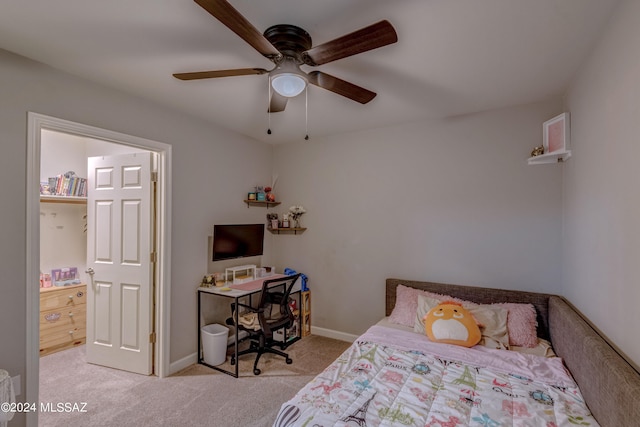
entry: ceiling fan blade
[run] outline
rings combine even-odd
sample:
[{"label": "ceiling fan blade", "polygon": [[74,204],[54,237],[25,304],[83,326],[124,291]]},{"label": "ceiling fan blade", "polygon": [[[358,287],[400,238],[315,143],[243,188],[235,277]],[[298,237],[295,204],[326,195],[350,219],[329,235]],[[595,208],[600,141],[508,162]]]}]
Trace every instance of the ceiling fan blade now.
[{"label": "ceiling fan blade", "polygon": [[328,74],[318,71],[313,71],[308,74],[308,82],[317,86],[325,89],[348,98],[360,103],[365,104],[372,100],[376,95],[376,93]]},{"label": "ceiling fan blade", "polygon": [[285,110],[288,98],[281,95],[274,91],[271,97],[270,104],[268,112],[271,113],[281,112]]},{"label": "ceiling fan blade", "polygon": [[173,74],[173,76],[181,80],[192,80],[225,77],[248,75],[258,75],[268,73],[268,71],[264,69],[258,68],[246,68],[244,69],[238,69],[224,70],[180,73]]},{"label": "ceiling fan blade", "polygon": [[340,59],[357,54],[381,47],[397,42],[398,38],[394,28],[388,21],[384,20],[346,35],[312,48],[302,53],[305,64],[313,66],[325,64]]},{"label": "ceiling fan blade", "polygon": [[265,57],[270,58],[280,57],[281,53],[242,15],[225,0],[195,0],[195,2],[235,33]]}]

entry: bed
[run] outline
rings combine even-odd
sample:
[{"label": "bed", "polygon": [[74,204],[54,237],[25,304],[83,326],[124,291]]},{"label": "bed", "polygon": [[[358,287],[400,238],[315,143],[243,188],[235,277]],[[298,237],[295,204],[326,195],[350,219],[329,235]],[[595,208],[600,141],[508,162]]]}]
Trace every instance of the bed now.
[{"label": "bed", "polygon": [[[273,427],[381,426],[397,426],[401,425],[430,427],[485,426],[541,426],[545,427],[578,426],[628,427],[640,425],[640,375],[568,301],[557,295],[396,279],[386,279],[385,318],[362,335],[335,361],[282,406]],[[409,295],[421,294],[428,292],[428,297],[420,296],[419,303],[423,304],[435,295],[456,299],[482,309],[506,302],[494,311],[509,310],[509,320],[516,319],[514,307],[533,307],[535,349],[531,343],[525,350],[509,340],[508,350],[490,345],[477,345],[470,348],[432,342],[406,325],[396,323]],[[543,355],[540,351],[548,341],[554,353]],[[527,334],[514,334],[520,341]],[[509,324],[515,332],[518,326]]]}]

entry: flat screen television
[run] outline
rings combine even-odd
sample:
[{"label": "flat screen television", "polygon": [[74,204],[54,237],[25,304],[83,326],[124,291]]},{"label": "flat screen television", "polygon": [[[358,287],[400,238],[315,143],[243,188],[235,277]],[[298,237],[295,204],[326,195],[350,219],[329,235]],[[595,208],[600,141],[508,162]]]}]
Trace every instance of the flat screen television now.
[{"label": "flat screen television", "polygon": [[264,224],[237,224],[235,225],[214,225],[212,260],[215,261],[263,255],[264,229]]}]

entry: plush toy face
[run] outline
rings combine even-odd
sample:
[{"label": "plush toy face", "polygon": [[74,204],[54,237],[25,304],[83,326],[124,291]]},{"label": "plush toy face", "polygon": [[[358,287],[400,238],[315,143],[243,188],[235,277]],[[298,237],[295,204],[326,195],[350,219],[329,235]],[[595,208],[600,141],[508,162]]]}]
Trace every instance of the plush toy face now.
[{"label": "plush toy face", "polygon": [[470,312],[457,303],[447,301],[440,304],[432,309],[425,315],[423,319],[425,326],[425,333],[431,341],[443,343],[459,345],[469,347],[476,345],[481,340],[481,333],[479,328]]}]

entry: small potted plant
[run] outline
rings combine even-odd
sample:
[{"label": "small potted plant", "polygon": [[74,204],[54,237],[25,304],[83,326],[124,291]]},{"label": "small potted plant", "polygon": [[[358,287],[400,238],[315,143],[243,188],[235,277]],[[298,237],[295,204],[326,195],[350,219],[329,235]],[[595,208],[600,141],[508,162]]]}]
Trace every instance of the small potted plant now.
[{"label": "small potted plant", "polygon": [[296,228],[301,228],[300,219],[301,216],[306,212],[305,208],[301,205],[294,205],[289,208],[289,215],[290,217],[293,221],[293,227]]}]

